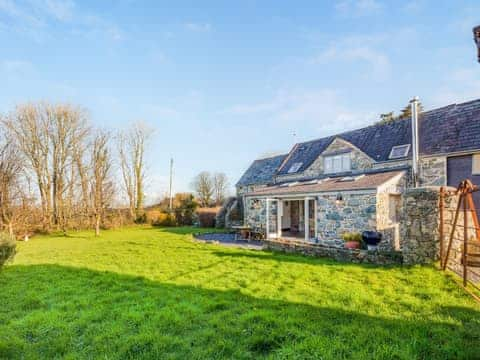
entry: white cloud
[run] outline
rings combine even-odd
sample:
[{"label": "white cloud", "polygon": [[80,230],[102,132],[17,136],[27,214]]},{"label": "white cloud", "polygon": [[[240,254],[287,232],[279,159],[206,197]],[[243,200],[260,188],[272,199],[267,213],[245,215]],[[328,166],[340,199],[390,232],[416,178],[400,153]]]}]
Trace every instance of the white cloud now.
[{"label": "white cloud", "polygon": [[34,71],[34,67],[30,62],[21,60],[5,60],[0,62],[0,72],[8,79],[17,79],[26,76],[30,74]]},{"label": "white cloud", "polygon": [[[378,81],[383,81],[388,79],[391,74],[391,62],[387,53],[383,48],[385,42],[388,34],[374,34],[372,35],[359,35],[336,38],[318,54],[307,59],[307,63],[315,65],[320,64],[337,64],[341,63],[356,64],[366,64],[368,68],[363,74],[364,77]],[[401,35],[396,35],[397,38]]]},{"label": "white cloud", "polygon": [[365,63],[369,66],[368,77],[373,76],[374,80],[382,81],[388,79],[390,76],[391,64],[389,58],[385,53],[365,45],[353,47],[348,47],[335,45],[328,48],[318,55],[311,59],[311,63],[318,64],[332,62],[361,62]]},{"label": "white cloud", "polygon": [[69,21],[74,17],[75,3],[71,0],[45,0],[43,5],[46,11],[58,20],[63,21]]},{"label": "white cloud", "polygon": [[427,5],[425,0],[410,0],[412,1],[408,1],[404,6],[404,10],[410,12],[417,12],[424,9],[426,6]]},{"label": "white cloud", "polygon": [[49,33],[50,28],[55,24],[59,22],[70,29],[72,35],[95,36],[96,38],[100,35],[110,40],[116,41],[123,40],[125,36],[123,31],[115,24],[100,16],[83,11],[77,7],[76,3],[72,0],[29,0],[20,4],[16,3],[11,0],[0,0],[0,15],[3,13],[8,21],[8,28],[14,32],[22,32],[38,40]]},{"label": "white cloud", "polygon": [[441,85],[439,87],[428,100],[434,107],[443,106],[454,103],[459,103],[475,99],[480,98],[480,73],[477,66],[473,67],[456,69],[447,74],[441,81]]},{"label": "white cloud", "polygon": [[343,0],[336,3],[335,8],[337,12],[343,16],[351,17],[368,16],[376,14],[380,12],[383,8],[383,4],[376,0]]},{"label": "white cloud", "polygon": [[[358,109],[352,109],[346,105],[341,94],[336,91],[329,89],[320,89],[313,91],[280,91],[271,99],[261,103],[237,105],[222,111],[221,113],[226,115],[241,116],[243,121],[248,118],[257,121],[261,118],[263,120],[268,120],[278,126],[301,129],[305,132],[312,131],[320,136],[324,136],[363,126],[372,122],[376,117],[375,112]],[[314,137],[318,135],[310,135],[310,137]]]},{"label": "white cloud", "polygon": [[12,21],[16,23],[22,24],[22,26],[37,27],[44,26],[44,22],[37,16],[32,14],[32,11],[28,11],[28,10],[19,6],[14,2],[10,0],[0,0],[0,14],[3,14]]},{"label": "white cloud", "polygon": [[190,22],[185,24],[185,28],[191,31],[196,32],[209,32],[212,28],[211,24],[207,23],[196,23]]}]

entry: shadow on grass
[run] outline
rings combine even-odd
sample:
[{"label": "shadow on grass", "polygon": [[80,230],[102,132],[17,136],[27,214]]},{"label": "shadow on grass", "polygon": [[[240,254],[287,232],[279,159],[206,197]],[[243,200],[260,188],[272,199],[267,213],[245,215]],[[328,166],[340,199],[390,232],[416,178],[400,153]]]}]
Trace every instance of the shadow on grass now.
[{"label": "shadow on grass", "polygon": [[[0,358],[50,358],[57,357],[90,358],[106,357],[111,358],[256,358],[265,356],[327,359],[350,358],[360,359],[383,358],[411,359],[416,358],[440,359],[451,358],[473,358],[478,355],[480,316],[478,311],[461,307],[445,307],[437,309],[435,314],[416,315],[411,318],[387,318],[339,308],[306,305],[279,300],[263,299],[245,295],[237,290],[224,291],[156,282],[139,277],[54,265],[14,266],[6,267],[0,274]],[[428,320],[431,315],[436,321]]]}]

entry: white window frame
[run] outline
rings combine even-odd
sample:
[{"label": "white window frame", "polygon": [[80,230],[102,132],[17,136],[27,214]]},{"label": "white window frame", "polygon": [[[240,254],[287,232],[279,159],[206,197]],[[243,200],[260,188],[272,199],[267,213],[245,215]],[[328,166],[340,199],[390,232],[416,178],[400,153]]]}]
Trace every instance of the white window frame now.
[{"label": "white window frame", "polygon": [[[408,154],[411,146],[411,144],[405,144],[401,145],[393,146],[389,155],[389,159],[400,159],[406,157],[407,157]],[[407,148],[406,149],[403,156],[399,156],[393,157],[393,154],[395,150],[403,147]]]},{"label": "white window frame", "polygon": [[472,175],[480,175],[480,154],[473,154],[472,157]]},{"label": "white window frame", "polygon": [[339,173],[351,171],[351,153],[345,153],[347,154],[332,155],[324,157],[324,173],[326,174]]},{"label": "white window frame", "polygon": [[288,173],[294,173],[298,171],[301,167],[303,164],[303,162],[295,162],[295,164],[294,162],[290,168],[289,167]]}]

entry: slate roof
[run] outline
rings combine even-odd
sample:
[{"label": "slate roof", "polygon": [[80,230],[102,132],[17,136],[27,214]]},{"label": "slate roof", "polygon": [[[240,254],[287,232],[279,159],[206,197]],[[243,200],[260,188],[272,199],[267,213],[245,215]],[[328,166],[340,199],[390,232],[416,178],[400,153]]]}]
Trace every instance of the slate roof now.
[{"label": "slate roof", "polygon": [[[393,146],[411,144],[411,119],[402,119],[386,124],[378,124],[336,135],[296,144],[289,154],[265,159],[256,160],[242,177],[236,185],[265,184],[270,183],[274,175],[285,175],[294,163],[302,162],[297,172],[302,172],[309,167],[336,137],[346,140],[354,145],[373,159],[378,162],[388,161],[390,152]],[[419,125],[420,141],[420,151],[422,155],[433,155],[480,149],[480,98],[473,101],[450,105],[421,113]],[[411,149],[406,157],[411,157]]]},{"label": "slate roof", "polygon": [[276,185],[263,188],[248,194],[246,196],[278,195],[287,194],[299,194],[325,192],[352,190],[372,190],[376,189],[381,185],[398,175],[400,175],[406,171],[386,171],[377,173],[367,174],[355,181],[341,181],[342,177],[323,179],[320,183],[314,184],[308,184],[308,182],[301,182],[293,186],[288,186]]},{"label": "slate roof", "polygon": [[[480,99],[460,104],[455,104],[425,112],[420,115],[420,151],[422,155],[428,155],[450,153],[461,151],[480,149]],[[346,140],[354,145],[373,159],[378,162],[388,161],[390,152],[393,146],[411,144],[411,119],[402,119],[386,124],[379,124],[315,140],[297,144],[290,154],[288,159],[278,171],[279,175],[287,174],[291,166],[297,162],[302,162],[302,166],[298,169],[299,173],[308,168],[315,160],[330,144],[336,137]],[[411,154],[411,149],[407,155]]]},{"label": "slate roof", "polygon": [[255,160],[243,175],[236,185],[241,186],[256,184],[267,184],[271,182],[276,171],[279,167],[285,158],[286,158],[287,154],[277,156]]},{"label": "slate roof", "polygon": [[420,149],[421,153],[426,155],[441,154],[480,149],[480,99],[464,103],[451,105],[424,113],[420,118]]}]

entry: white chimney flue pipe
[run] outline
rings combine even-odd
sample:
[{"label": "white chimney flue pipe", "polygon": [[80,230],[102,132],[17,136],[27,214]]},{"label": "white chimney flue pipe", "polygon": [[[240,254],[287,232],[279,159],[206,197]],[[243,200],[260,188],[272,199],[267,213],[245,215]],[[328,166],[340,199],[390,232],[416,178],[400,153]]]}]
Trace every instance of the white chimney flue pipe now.
[{"label": "white chimney flue pipe", "polygon": [[411,114],[412,136],[412,169],[413,183],[414,187],[418,187],[419,183],[419,134],[418,111],[418,107],[419,99],[416,95],[410,102],[411,108]]}]

